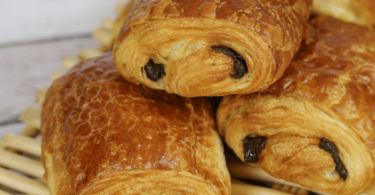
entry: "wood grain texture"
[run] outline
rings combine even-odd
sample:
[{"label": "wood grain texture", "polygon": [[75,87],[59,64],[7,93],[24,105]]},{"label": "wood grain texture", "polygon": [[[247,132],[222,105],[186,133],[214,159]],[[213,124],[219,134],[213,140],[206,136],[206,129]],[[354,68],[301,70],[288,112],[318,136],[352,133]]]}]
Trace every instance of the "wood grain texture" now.
[{"label": "wood grain texture", "polygon": [[114,18],[115,14],[114,7],[119,2],[125,2],[128,0],[109,0],[105,1],[99,0],[82,0],[78,1],[72,0],[56,0],[52,1],[40,0],[32,0],[34,1],[22,0],[14,1],[8,0],[0,1],[0,30],[1,34],[0,39],[0,45],[9,45],[13,43],[18,43],[49,39],[59,37],[75,36],[84,34],[88,35],[97,27],[98,27],[104,18]]},{"label": "wood grain texture", "polygon": [[65,56],[70,55],[76,55],[83,48],[89,47],[93,48],[97,46],[97,42],[91,38],[75,38],[71,39],[68,39],[35,43],[5,47],[0,48],[0,103],[0,122],[14,118],[16,118],[23,113],[26,108],[36,106],[34,102],[37,91],[41,88],[51,86],[50,78],[53,72],[57,70],[62,70],[61,63]]}]

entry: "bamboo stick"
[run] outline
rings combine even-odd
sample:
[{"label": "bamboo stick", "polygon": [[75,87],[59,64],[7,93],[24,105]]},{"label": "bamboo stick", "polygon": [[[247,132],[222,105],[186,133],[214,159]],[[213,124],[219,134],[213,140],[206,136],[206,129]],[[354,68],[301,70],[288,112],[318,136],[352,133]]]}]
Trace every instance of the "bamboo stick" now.
[{"label": "bamboo stick", "polygon": [[308,195],[309,194],[308,190],[304,189],[301,188],[301,190],[300,188],[296,194],[297,195]]},{"label": "bamboo stick", "polygon": [[84,49],[79,53],[79,57],[82,59],[89,59],[97,57],[103,54],[104,53],[93,49]]},{"label": "bamboo stick", "polygon": [[40,129],[41,125],[41,107],[29,107],[23,112],[19,118],[19,120],[37,128]]},{"label": "bamboo stick", "polygon": [[9,193],[14,193],[15,191],[15,190],[8,187],[0,184],[0,188],[1,190],[6,192]]},{"label": "bamboo stick", "polygon": [[35,180],[36,180],[46,185],[47,185],[47,181],[43,178],[45,177],[40,177],[42,178],[35,178]]},{"label": "bamboo stick", "polygon": [[125,5],[122,3],[118,3],[115,8],[115,11],[117,15],[120,15],[122,11],[123,10]]},{"label": "bamboo stick", "polygon": [[64,75],[64,73],[62,71],[58,70],[56,70],[52,75],[50,79],[52,83],[57,79]]},{"label": "bamboo stick", "polygon": [[111,51],[111,49],[112,45],[108,46],[103,44],[100,44],[97,48],[98,51],[105,53]]},{"label": "bamboo stick", "polygon": [[0,190],[0,195],[12,195],[4,191]]},{"label": "bamboo stick", "polygon": [[[30,125],[27,125],[20,133],[20,134],[25,136],[34,138],[39,134],[39,130],[35,127]],[[8,148],[7,151],[14,153],[16,153],[20,154],[21,153],[16,151],[18,150]],[[0,149],[4,149],[5,146],[1,146],[0,144]]]},{"label": "bamboo stick", "polygon": [[275,183],[272,188],[273,189],[277,190],[281,190],[281,189],[283,185],[278,183]]},{"label": "bamboo stick", "polygon": [[[306,188],[300,185],[294,183],[288,182],[284,180],[275,178],[270,175],[263,170],[262,168],[245,164],[246,163],[238,162],[228,162],[227,165],[231,176],[237,178],[248,179],[267,182],[276,183],[277,183],[294,187],[296,187],[312,191],[312,190]],[[326,194],[328,193],[318,192],[316,193],[322,194]]]},{"label": "bamboo stick", "polygon": [[93,37],[96,39],[102,44],[107,47],[110,47],[112,43],[112,37],[111,32],[105,29],[101,28],[97,29],[93,32]]},{"label": "bamboo stick", "polygon": [[11,188],[24,193],[36,194],[41,195],[50,195],[46,186],[39,182],[21,175],[14,173],[3,168],[0,168],[0,184]]},{"label": "bamboo stick", "polygon": [[62,67],[63,67],[67,70],[71,69],[72,67],[78,63],[79,63],[80,59],[77,57],[70,56],[66,56],[63,60],[62,63]]},{"label": "bamboo stick", "polygon": [[277,179],[271,176],[262,169],[259,167],[251,166],[241,162],[228,162],[228,169],[231,175],[231,176],[239,178],[248,179],[267,182],[283,184],[300,187],[296,184]]},{"label": "bamboo stick", "polygon": [[0,142],[0,144],[2,147],[0,146],[0,148],[6,148],[7,147],[15,149],[20,151],[23,152],[34,155],[38,157],[42,156],[41,155],[41,143],[35,139],[22,135],[13,134],[9,134],[5,136],[4,137]]},{"label": "bamboo stick", "polygon": [[288,185],[284,185],[277,183],[275,183],[272,188],[273,189],[278,190],[289,193],[299,195],[308,195],[309,191],[305,189],[302,188],[294,187]]},{"label": "bamboo stick", "polygon": [[39,134],[39,130],[35,127],[30,125],[27,125],[21,132],[20,134],[25,136],[34,138]]},{"label": "bamboo stick", "polygon": [[296,187],[292,187],[289,192],[293,194],[297,193],[298,192],[300,188]]},{"label": "bamboo stick", "polygon": [[114,25],[114,21],[108,18],[105,18],[102,22],[102,27],[107,30],[111,31],[113,29]]},{"label": "bamboo stick", "polygon": [[287,185],[283,185],[280,190],[281,191],[285,192],[289,192],[292,188],[292,186]]},{"label": "bamboo stick", "polygon": [[276,190],[269,188],[257,186],[245,183],[235,179],[232,179],[232,194],[235,195],[278,195],[290,195],[290,193],[288,193]]},{"label": "bamboo stick", "polygon": [[42,163],[38,161],[30,159],[20,155],[14,154],[14,153],[3,150],[0,149],[0,166],[1,166],[20,172],[31,176],[40,178],[43,177],[44,171],[45,173]]},{"label": "bamboo stick", "polygon": [[40,88],[37,93],[35,99],[35,103],[39,104],[43,104],[48,88],[46,87],[42,87],[44,88]]}]

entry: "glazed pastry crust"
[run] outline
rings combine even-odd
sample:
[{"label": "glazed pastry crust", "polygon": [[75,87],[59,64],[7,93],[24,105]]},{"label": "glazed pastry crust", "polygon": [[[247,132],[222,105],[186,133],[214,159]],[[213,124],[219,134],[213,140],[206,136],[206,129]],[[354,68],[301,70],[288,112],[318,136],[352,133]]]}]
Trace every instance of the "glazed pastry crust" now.
[{"label": "glazed pastry crust", "polygon": [[375,1],[371,0],[313,0],[313,12],[317,14],[331,16],[339,19],[345,21],[362,25],[369,26],[375,26]]},{"label": "glazed pastry crust", "polygon": [[[259,90],[265,89],[280,77],[289,64],[300,43],[306,23],[309,17],[312,4],[312,0],[297,0],[273,1],[257,0],[253,1],[243,0],[234,1],[228,0],[194,0],[190,1],[178,0],[139,0],[125,22],[114,48],[114,60],[116,68],[123,77],[134,83],[141,83],[151,88],[160,89],[186,97],[209,96],[219,96],[231,94],[247,94]],[[229,47],[243,57],[246,62],[248,71],[242,78],[238,79],[229,76],[234,70],[234,60],[225,54],[212,49],[211,46],[219,46]],[[143,68],[151,60],[155,63],[164,65],[166,75],[156,82],[149,79]]]},{"label": "glazed pastry crust", "polygon": [[[282,78],[265,91],[243,96],[228,96],[224,98],[219,107],[217,114],[219,132],[225,139],[228,144],[243,161],[244,159],[244,148],[242,141],[247,135],[268,137],[266,146],[260,154],[258,164],[266,171],[275,177],[294,182],[309,188],[333,194],[355,194],[363,192],[374,184],[375,131],[375,32],[364,27],[331,18],[320,17],[313,20],[300,49]],[[346,180],[340,178],[331,154],[319,147],[321,138],[326,138],[335,144],[339,151],[339,157],[346,168],[348,173]]]},{"label": "glazed pastry crust", "polygon": [[66,75],[54,82],[47,94],[42,113],[42,160],[46,169],[45,177],[52,195],[65,194],[141,194],[230,194],[230,177],[226,167],[221,141],[216,131],[210,104],[203,98],[192,99],[181,97],[161,91],[153,90],[141,85],[132,84],[121,77],[114,68],[111,54],[106,54],[98,58],[82,62],[70,70]]}]

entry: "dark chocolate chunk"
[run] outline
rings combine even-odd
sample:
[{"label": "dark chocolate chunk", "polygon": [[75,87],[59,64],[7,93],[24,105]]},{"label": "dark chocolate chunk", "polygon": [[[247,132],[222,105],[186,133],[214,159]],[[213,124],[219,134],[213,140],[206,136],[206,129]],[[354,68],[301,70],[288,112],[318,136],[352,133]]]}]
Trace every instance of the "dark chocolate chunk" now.
[{"label": "dark chocolate chunk", "polygon": [[332,154],[332,157],[336,165],[336,171],[339,173],[340,177],[344,179],[344,181],[347,177],[348,173],[346,168],[339,157],[339,153],[334,143],[325,138],[323,138],[321,139],[320,148]]},{"label": "dark chocolate chunk", "polygon": [[321,148],[328,152],[332,154],[337,154],[338,152],[338,150],[334,144],[325,138],[323,138],[319,141],[321,141],[320,145],[320,149]]},{"label": "dark chocolate chunk", "polygon": [[223,46],[212,46],[211,48],[214,50],[221,52],[231,57],[237,56],[238,54],[233,50],[227,47]]},{"label": "dark chocolate chunk", "polygon": [[262,151],[266,145],[267,141],[267,137],[261,136],[257,137],[253,137],[247,136],[244,140],[243,138],[244,154],[244,158],[245,162],[250,163],[256,163],[259,161],[259,157],[258,156]]},{"label": "dark chocolate chunk", "polygon": [[244,59],[235,58],[235,64],[234,68],[235,70],[235,74],[231,74],[232,77],[237,78],[242,78],[245,74],[246,72],[247,74],[247,67],[246,63]]},{"label": "dark chocolate chunk", "polygon": [[248,71],[246,62],[243,57],[233,50],[227,47],[223,46],[212,46],[211,48],[214,50],[221,52],[231,57],[234,61],[234,67],[235,73],[230,75],[235,78],[242,78]]},{"label": "dark chocolate chunk", "polygon": [[166,74],[164,68],[165,67],[161,64],[156,64],[151,60],[149,60],[149,61],[145,67],[144,68],[147,74],[147,76],[150,80],[155,81],[159,80],[162,76]]}]

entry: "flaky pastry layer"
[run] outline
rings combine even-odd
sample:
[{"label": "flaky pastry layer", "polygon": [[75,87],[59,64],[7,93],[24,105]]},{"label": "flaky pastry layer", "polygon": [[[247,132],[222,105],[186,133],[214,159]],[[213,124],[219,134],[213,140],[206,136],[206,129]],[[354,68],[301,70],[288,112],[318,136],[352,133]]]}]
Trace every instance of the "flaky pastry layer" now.
[{"label": "flaky pastry layer", "polygon": [[75,66],[64,76],[55,81],[47,93],[42,112],[42,160],[46,169],[45,177],[52,195],[101,194],[210,194],[230,194],[230,177],[226,167],[221,140],[214,128],[214,123],[211,106],[207,100],[203,98],[190,99],[181,97],[158,90],[153,90],[141,85],[136,85],[125,80],[115,71],[111,54],[106,54],[101,57],[82,62]]},{"label": "flaky pastry layer", "polygon": [[374,184],[375,158],[375,32],[364,27],[331,18],[320,17],[311,21],[310,27],[300,49],[282,78],[265,91],[243,96],[228,96],[224,98],[219,107],[217,114],[219,131],[228,144],[243,161],[247,159],[253,160],[272,176],[296,183],[315,190],[335,194],[356,194],[364,191]]},{"label": "flaky pastry layer", "polygon": [[313,0],[313,12],[317,14],[335,17],[341,20],[362,25],[375,27],[375,1],[371,0]]},{"label": "flaky pastry layer", "polygon": [[[191,1],[177,0],[139,0],[125,22],[114,48],[114,60],[116,68],[123,77],[134,83],[141,83],[155,89],[160,89],[186,97],[209,96],[219,96],[231,94],[247,94],[259,90],[265,89],[280,77],[289,64],[299,46],[310,12],[312,1],[308,0],[265,1],[261,0],[250,1],[246,0],[233,1],[229,0],[195,0]],[[218,46],[225,47],[236,53],[236,57],[212,48]],[[149,63],[158,64],[157,69],[147,69]]]}]

